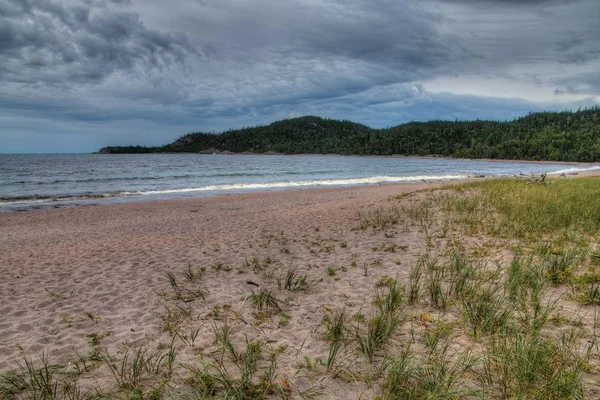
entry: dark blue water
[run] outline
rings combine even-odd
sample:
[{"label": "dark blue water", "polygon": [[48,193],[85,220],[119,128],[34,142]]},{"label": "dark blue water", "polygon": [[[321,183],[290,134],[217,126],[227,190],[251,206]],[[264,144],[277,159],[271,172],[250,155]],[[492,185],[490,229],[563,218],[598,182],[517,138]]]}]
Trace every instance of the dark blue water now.
[{"label": "dark blue water", "polygon": [[0,211],[8,211],[114,202],[140,201],[202,197],[251,191],[263,191],[309,187],[340,186],[459,179],[465,179],[475,174],[489,176],[551,172],[575,168],[581,170],[587,168],[560,164],[515,163],[427,158],[380,157],[221,155],[173,154],[107,155],[100,154],[0,155]]}]

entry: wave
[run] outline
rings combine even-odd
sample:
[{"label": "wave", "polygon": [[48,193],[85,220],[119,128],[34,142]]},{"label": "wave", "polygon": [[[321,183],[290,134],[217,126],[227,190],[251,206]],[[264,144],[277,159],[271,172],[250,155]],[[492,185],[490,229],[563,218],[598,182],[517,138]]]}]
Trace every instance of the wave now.
[{"label": "wave", "polygon": [[4,197],[0,197],[0,205],[11,205],[26,204],[50,202],[57,202],[72,201],[94,199],[103,199],[115,197],[119,197],[134,196],[138,194],[137,192],[111,192],[107,193],[91,193],[67,195],[36,195],[24,196]]},{"label": "wave", "polygon": [[[243,172],[235,173],[230,173],[195,174],[177,175],[153,176],[114,177],[100,178],[70,179],[58,179],[50,181],[30,181],[22,180],[3,183],[0,182],[0,186],[21,185],[25,184],[42,186],[45,185],[64,184],[89,183],[101,182],[104,183],[108,182],[139,181],[158,181],[182,179],[226,178],[245,177],[260,177],[277,175],[279,172]],[[328,174],[335,171],[309,171],[308,173],[304,171],[298,172],[290,171],[286,171],[285,175],[307,175],[305,174],[319,175]]]},{"label": "wave", "polygon": [[387,176],[379,176],[364,178],[321,180],[288,181],[264,183],[240,184],[214,185],[195,188],[165,189],[167,190],[154,190],[138,192],[140,194],[164,194],[194,192],[209,191],[217,191],[253,189],[287,188],[311,186],[343,186],[366,185],[387,183],[413,182],[427,180],[435,181],[442,180],[451,180],[466,179],[473,176],[468,174],[455,174],[453,175],[432,175],[395,177]]},{"label": "wave", "polygon": [[551,172],[554,174],[562,174],[562,173],[566,174],[576,172],[580,172],[591,171],[600,169],[600,166],[593,166],[589,167],[575,167],[563,169],[556,171]]},{"label": "wave", "polygon": [[97,199],[103,199],[115,197],[125,197],[151,195],[159,195],[198,192],[218,192],[225,191],[282,189],[300,187],[373,185],[373,184],[430,181],[453,180],[466,179],[475,176],[471,174],[449,174],[445,175],[427,175],[395,177],[391,176],[376,176],[372,177],[343,179],[286,181],[259,183],[242,183],[168,189],[161,189],[141,191],[126,191],[116,192],[45,196],[41,195],[0,198],[0,205],[12,205],[49,202],[60,202]]}]

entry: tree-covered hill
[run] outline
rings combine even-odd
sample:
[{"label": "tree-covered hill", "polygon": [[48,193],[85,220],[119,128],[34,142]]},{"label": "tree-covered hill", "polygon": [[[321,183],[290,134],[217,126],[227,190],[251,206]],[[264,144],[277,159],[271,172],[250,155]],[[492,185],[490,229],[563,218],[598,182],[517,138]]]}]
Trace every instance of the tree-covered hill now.
[{"label": "tree-covered hill", "polygon": [[600,162],[600,107],[573,112],[546,112],[536,113],[508,122],[486,121],[445,121],[413,122],[383,129],[374,129],[349,121],[341,121],[310,116],[278,121],[268,125],[227,131],[219,134],[205,133],[190,133],[167,145],[159,147],[147,147],[135,146],[102,148],[99,153],[147,153],[176,152],[211,153],[215,152],[254,153],[276,152],[285,154],[402,155],[435,155],[462,158],[480,158]]}]

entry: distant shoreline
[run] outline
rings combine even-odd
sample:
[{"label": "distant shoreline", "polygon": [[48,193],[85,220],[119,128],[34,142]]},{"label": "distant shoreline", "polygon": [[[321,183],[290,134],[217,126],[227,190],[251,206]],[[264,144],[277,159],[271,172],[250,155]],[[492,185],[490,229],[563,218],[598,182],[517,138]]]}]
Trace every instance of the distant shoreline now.
[{"label": "distant shoreline", "polygon": [[[384,155],[337,154],[335,153],[302,153],[294,154],[271,152],[258,153],[250,152],[236,152],[224,151],[222,152],[167,152],[145,153],[101,153],[97,152],[89,153],[76,153],[79,154],[107,155],[118,155],[122,154],[129,155],[158,155],[162,154],[177,155],[208,155],[225,156],[234,155],[262,156],[321,157],[348,157],[371,158],[399,158],[422,159],[460,160],[469,161],[501,162],[514,163],[552,164],[575,165],[600,166],[600,162],[563,161],[542,160],[538,161],[534,160],[508,159],[478,158],[468,158],[428,155],[423,156],[417,155],[404,155],[400,154]],[[62,153],[47,153],[50,154],[64,154]]]}]

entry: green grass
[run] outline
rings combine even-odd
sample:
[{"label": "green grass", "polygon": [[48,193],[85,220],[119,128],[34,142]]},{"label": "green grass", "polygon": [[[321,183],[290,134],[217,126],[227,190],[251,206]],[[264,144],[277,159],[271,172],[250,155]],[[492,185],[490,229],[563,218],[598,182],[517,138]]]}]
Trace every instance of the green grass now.
[{"label": "green grass", "polygon": [[344,309],[334,311],[333,315],[326,314],[323,319],[323,324],[326,329],[325,337],[330,343],[328,355],[325,363],[327,370],[331,370],[333,368],[340,353],[343,349],[348,333],[345,325],[346,321],[346,313]]},{"label": "green grass", "polygon": [[376,355],[379,351],[383,349],[401,325],[402,319],[401,307],[404,301],[404,292],[397,284],[393,283],[386,289],[378,290],[374,299],[376,311],[369,320],[364,322],[358,318],[354,330],[354,337],[357,343],[359,351],[364,354],[369,362],[373,362]]},{"label": "green grass", "polygon": [[309,289],[315,282],[308,279],[308,274],[303,274],[299,273],[296,266],[290,265],[287,271],[283,280],[278,282],[280,288],[291,291],[305,291]]},{"label": "green grass", "polygon": [[167,352],[151,352],[144,348],[139,348],[132,351],[126,350],[120,361],[117,360],[107,352],[101,352],[102,363],[107,367],[119,388],[129,390],[139,389],[142,383],[149,380],[156,381],[170,377],[176,357],[176,352],[174,346]]},{"label": "green grass", "polygon": [[571,348],[573,344],[569,337],[559,341],[545,338],[536,333],[530,335],[519,332],[513,335],[499,336],[495,338],[490,349],[484,356],[484,373],[479,376],[481,384],[485,391],[492,393],[498,393],[500,398],[531,399],[575,399],[584,398],[581,379],[584,368],[584,361],[572,352]]},{"label": "green grass", "polygon": [[271,290],[265,288],[261,288],[258,292],[254,292],[250,295],[250,299],[252,303],[257,309],[262,310],[273,310],[280,311],[280,302],[274,295]]},{"label": "green grass", "polygon": [[392,360],[388,367],[384,385],[385,398],[396,399],[446,399],[450,400],[466,398],[475,391],[469,389],[465,383],[465,377],[477,363],[477,358],[467,351],[457,355],[451,356],[450,351],[451,342],[448,340],[438,346],[427,356],[423,356],[413,351],[409,345],[401,352],[399,356]]},{"label": "green grass", "polygon": [[521,238],[536,239],[545,234],[571,230],[583,234],[597,234],[600,230],[600,178],[580,178],[578,179],[556,179],[549,185],[527,185],[523,180],[513,179],[488,180],[461,185],[458,190],[464,195],[454,196],[445,196],[445,208],[463,216],[462,220],[472,224],[482,225],[489,233]]},{"label": "green grass", "polygon": [[493,283],[489,284],[482,284],[463,298],[463,310],[464,318],[471,330],[472,335],[476,338],[485,335],[501,331],[506,332],[509,326],[512,317],[513,311],[505,299],[502,292],[503,289],[500,283]]},{"label": "green grass", "polygon": [[370,228],[376,230],[384,230],[397,224],[405,214],[403,210],[399,207],[394,205],[390,207],[383,207],[363,213],[359,213],[360,225],[360,229],[366,229]]}]

